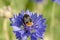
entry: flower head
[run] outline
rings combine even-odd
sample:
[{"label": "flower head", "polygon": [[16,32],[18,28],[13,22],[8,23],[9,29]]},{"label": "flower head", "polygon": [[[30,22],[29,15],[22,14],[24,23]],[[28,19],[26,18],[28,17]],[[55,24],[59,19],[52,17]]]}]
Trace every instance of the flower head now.
[{"label": "flower head", "polygon": [[60,4],[60,0],[52,0],[52,1],[57,3]]},{"label": "flower head", "polygon": [[15,16],[12,18],[10,18],[11,21],[11,25],[15,34],[16,34],[16,38],[19,39],[23,40],[27,40],[27,37],[30,36],[31,38],[31,40],[37,40],[37,38],[39,38],[43,39],[43,35],[45,31],[46,25],[45,23],[46,19],[44,19],[42,15],[38,15],[38,17],[36,13],[33,14],[31,11],[30,13],[28,9],[26,12],[23,11],[17,15],[13,15]]},{"label": "flower head", "polygon": [[29,0],[30,2],[34,2],[39,3],[43,2],[45,0]]},{"label": "flower head", "polygon": [[0,11],[0,16],[7,18],[10,18],[11,16],[12,8],[9,6],[5,6],[1,8]]},{"label": "flower head", "polygon": [[42,2],[44,0],[33,0],[36,2]]}]

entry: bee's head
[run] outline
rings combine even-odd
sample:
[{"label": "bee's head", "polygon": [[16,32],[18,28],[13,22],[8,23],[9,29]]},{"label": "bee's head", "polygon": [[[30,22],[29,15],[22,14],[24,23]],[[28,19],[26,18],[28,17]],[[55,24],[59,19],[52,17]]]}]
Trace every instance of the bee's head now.
[{"label": "bee's head", "polygon": [[32,26],[33,24],[32,20],[29,15],[25,14],[23,17],[23,23],[27,26]]}]

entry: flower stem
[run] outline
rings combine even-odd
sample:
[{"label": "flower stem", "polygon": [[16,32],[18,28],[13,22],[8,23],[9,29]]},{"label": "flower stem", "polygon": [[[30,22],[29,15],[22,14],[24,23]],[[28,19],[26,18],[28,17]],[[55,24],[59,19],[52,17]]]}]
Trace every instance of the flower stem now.
[{"label": "flower stem", "polygon": [[6,39],[7,40],[9,40],[8,32],[7,27],[7,21],[8,21],[6,17],[4,20],[3,27],[4,35]]},{"label": "flower stem", "polygon": [[51,19],[50,30],[51,36],[51,40],[53,40],[53,29],[55,21],[54,22],[55,18],[55,14],[54,16],[55,12],[55,4],[54,2],[52,8]]}]

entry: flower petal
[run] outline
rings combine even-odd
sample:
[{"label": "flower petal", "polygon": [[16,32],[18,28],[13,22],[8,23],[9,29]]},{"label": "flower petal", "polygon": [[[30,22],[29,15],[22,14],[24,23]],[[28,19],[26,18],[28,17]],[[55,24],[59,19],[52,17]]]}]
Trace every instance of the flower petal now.
[{"label": "flower petal", "polygon": [[31,36],[31,40],[38,40],[37,37]]},{"label": "flower petal", "polygon": [[14,31],[15,34],[17,39],[21,39],[21,35],[18,31]]},{"label": "flower petal", "polygon": [[14,18],[10,18],[11,24],[11,26],[15,26],[20,27],[21,24],[22,26],[22,21],[21,16],[18,16],[14,15]]},{"label": "flower petal", "polygon": [[14,31],[18,31],[22,29],[16,26],[12,26],[13,30]]},{"label": "flower petal", "polygon": [[37,14],[36,13],[32,15],[31,18],[34,23],[37,18]]},{"label": "flower petal", "polygon": [[32,16],[32,11],[31,13],[28,9],[25,14],[29,14],[27,15]]},{"label": "flower petal", "polygon": [[27,40],[27,36],[26,35],[22,37],[22,40]]}]

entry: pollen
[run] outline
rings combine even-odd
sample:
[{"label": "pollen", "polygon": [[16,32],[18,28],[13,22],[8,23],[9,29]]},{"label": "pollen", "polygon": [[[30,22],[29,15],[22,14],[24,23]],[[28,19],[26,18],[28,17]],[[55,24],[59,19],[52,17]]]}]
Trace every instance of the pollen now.
[{"label": "pollen", "polygon": [[25,25],[29,27],[33,25],[33,22],[28,22],[29,23],[25,23],[27,24]]}]

